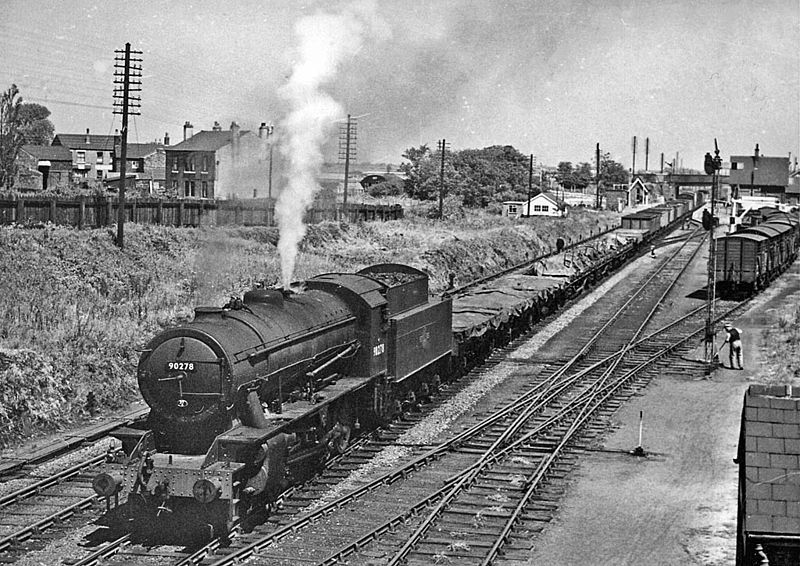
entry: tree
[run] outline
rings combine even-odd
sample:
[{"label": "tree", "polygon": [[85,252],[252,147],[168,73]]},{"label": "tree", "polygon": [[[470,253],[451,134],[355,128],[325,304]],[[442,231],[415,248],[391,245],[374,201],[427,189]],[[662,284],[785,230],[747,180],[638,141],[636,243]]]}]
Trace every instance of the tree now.
[{"label": "tree", "polygon": [[600,182],[606,187],[610,187],[614,184],[627,184],[629,176],[627,170],[623,165],[612,160],[609,153],[603,153],[601,159]]},{"label": "tree", "polygon": [[366,191],[372,196],[378,198],[388,196],[398,196],[402,194],[404,189],[403,181],[398,178],[393,176],[385,181],[376,183],[370,186]]},{"label": "tree", "polygon": [[428,200],[438,197],[437,181],[438,182],[436,163],[434,163],[433,154],[428,146],[424,144],[416,148],[409,148],[401,156],[409,162],[400,165],[400,170],[407,174],[404,183],[404,190],[410,197],[422,200]]},{"label": "tree", "polygon": [[574,179],[575,187],[583,190],[593,182],[594,178],[591,163],[583,162],[577,165],[573,175]]},{"label": "tree", "polygon": [[19,128],[19,117],[22,104],[22,100],[18,96],[19,92],[16,85],[12,84],[0,97],[0,187],[12,189],[16,170],[16,160],[20,148],[25,142]]},{"label": "tree", "polygon": [[22,103],[20,107],[19,116],[19,128],[24,140],[24,144],[39,145],[49,145],[53,138],[54,130],[54,126],[48,118],[51,113],[46,107],[35,103]]},{"label": "tree", "polygon": [[559,184],[567,190],[573,190],[575,185],[575,172],[571,162],[559,162],[556,173],[556,179]]}]

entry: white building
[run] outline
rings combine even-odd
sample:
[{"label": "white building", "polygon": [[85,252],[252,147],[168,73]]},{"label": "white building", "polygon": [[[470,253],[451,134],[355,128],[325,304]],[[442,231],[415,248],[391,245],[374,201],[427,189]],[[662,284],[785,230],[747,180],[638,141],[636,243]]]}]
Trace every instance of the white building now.
[{"label": "white building", "polygon": [[558,217],[566,215],[566,207],[563,202],[560,202],[552,193],[544,192],[535,196],[528,201],[505,201],[503,204],[503,216],[518,218],[530,216],[554,216]]}]

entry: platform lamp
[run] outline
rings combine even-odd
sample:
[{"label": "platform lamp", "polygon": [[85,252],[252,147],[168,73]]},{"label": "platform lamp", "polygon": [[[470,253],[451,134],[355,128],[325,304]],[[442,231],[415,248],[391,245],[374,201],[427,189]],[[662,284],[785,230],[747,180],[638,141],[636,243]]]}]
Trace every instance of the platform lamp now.
[{"label": "platform lamp", "polygon": [[704,169],[706,174],[712,176],[709,227],[709,250],[706,301],[705,350],[706,374],[710,374],[716,368],[715,333],[714,314],[716,263],[716,248],[715,229],[717,222],[715,211],[715,203],[717,195],[719,182],[719,172],[722,166],[722,160],[720,156],[716,138],[715,139],[715,154],[713,158],[710,153],[706,153],[704,160]]}]

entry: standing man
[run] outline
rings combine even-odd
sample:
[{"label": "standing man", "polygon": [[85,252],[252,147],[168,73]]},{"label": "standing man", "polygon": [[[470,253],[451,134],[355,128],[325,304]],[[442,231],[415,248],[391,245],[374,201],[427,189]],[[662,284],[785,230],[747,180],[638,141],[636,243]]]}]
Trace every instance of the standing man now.
[{"label": "standing man", "polygon": [[[741,330],[732,326],[731,322],[724,322],[723,326],[726,332],[726,338],[720,349],[721,350],[727,342],[729,345],[729,356],[731,369],[743,369],[743,358],[741,336]],[[736,360],[738,367],[734,366],[734,359]]]}]

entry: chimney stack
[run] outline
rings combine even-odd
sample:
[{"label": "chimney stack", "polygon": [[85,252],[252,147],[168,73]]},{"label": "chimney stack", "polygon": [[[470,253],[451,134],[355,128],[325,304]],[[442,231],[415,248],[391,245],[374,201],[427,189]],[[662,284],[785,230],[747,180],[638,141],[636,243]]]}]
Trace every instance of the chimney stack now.
[{"label": "chimney stack", "polygon": [[219,132],[223,131],[218,121],[214,121],[214,124],[212,128],[212,131]]},{"label": "chimney stack", "polygon": [[185,141],[193,136],[193,125],[188,121],[186,121],[183,127],[184,135],[184,141]]},{"label": "chimney stack", "polygon": [[262,122],[259,128],[258,132],[258,136],[259,138],[263,138],[267,130],[267,126],[265,122]]},{"label": "chimney stack", "polygon": [[[754,153],[754,155],[757,159],[760,155],[759,145],[757,142],[755,148]],[[88,134],[88,129],[87,132]]]},{"label": "chimney stack", "polygon": [[239,132],[240,128],[238,124],[233,120],[230,126],[231,135],[232,153],[234,158],[237,157],[239,148]]},{"label": "chimney stack", "polygon": [[90,138],[90,130],[88,127],[86,130],[85,142],[86,144],[90,144],[91,143]]},{"label": "chimney stack", "polygon": [[169,146],[170,144],[170,140],[168,132],[165,132],[164,140],[164,144],[165,146]]}]

